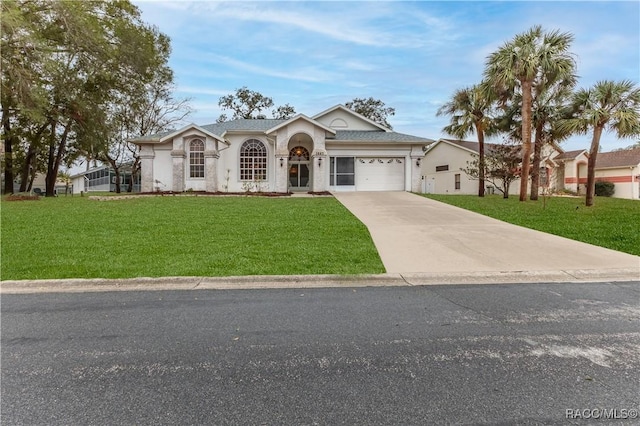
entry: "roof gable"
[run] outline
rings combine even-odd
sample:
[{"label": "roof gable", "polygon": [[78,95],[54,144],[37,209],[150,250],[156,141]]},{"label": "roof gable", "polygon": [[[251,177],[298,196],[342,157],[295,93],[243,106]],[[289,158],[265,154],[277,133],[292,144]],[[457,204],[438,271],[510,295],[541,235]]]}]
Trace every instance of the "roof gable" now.
[{"label": "roof gable", "polygon": [[358,113],[349,109],[343,105],[339,104],[319,113],[310,118],[321,123],[328,127],[338,130],[350,130],[369,131],[374,130],[388,132],[391,130]]},{"label": "roof gable", "polygon": [[219,135],[204,127],[192,123],[179,129],[153,135],[131,139],[130,141],[136,144],[155,143],[164,143],[171,140],[177,136],[192,130],[197,131],[216,140],[228,145],[228,143]]},{"label": "roof gable", "polygon": [[438,145],[441,144],[445,144],[473,154],[479,154],[479,146],[478,142],[475,142],[460,140],[449,139],[441,138],[434,143],[427,151],[426,154]]},{"label": "roof gable", "polygon": [[562,153],[554,158],[554,160],[574,160],[582,154],[586,154],[586,150],[582,149],[583,150],[577,150],[569,151]]},{"label": "roof gable", "polygon": [[304,121],[309,123],[324,130],[331,135],[335,135],[336,131],[320,122],[314,120],[310,118],[303,114],[297,114],[297,115],[265,131],[265,133],[270,134],[275,132],[284,127],[288,126],[293,123],[297,121]]},{"label": "roof gable", "polygon": [[192,123],[192,124],[186,126],[174,132],[164,136],[160,138],[160,142],[164,142],[170,140],[179,135],[187,132],[191,130],[195,130],[201,132],[206,135],[226,144],[228,143],[220,136],[202,127]]}]

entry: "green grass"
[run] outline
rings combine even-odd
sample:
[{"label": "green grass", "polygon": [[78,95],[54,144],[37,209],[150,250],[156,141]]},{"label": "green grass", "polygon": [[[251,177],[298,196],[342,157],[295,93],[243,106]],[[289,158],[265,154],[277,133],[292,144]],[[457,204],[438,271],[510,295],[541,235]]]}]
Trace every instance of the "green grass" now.
[{"label": "green grass", "polygon": [[264,197],[148,197],[124,200],[98,201],[76,196],[39,199],[35,201],[2,201],[1,279],[108,278],[175,276],[209,276],[307,274],[355,274],[384,272],[384,268],[366,227],[333,198],[299,198],[275,199]]},{"label": "green grass", "polygon": [[499,194],[482,198],[469,195],[431,195],[427,197],[498,219],[509,223],[624,252],[640,256],[640,202],[632,200],[596,197],[594,207],[585,207],[584,198],[566,197],[551,197],[546,199],[546,206],[542,197],[537,201],[520,202],[517,196],[504,200]]}]

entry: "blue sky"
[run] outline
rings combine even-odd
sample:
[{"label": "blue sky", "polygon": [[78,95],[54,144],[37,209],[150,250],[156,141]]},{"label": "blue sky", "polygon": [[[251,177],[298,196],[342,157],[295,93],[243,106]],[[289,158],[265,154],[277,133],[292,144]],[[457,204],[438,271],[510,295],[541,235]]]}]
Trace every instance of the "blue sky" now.
[{"label": "blue sky", "polygon": [[[442,131],[448,118],[435,116],[438,107],[448,100],[456,89],[478,83],[481,79],[486,57],[506,41],[535,25],[542,25],[544,29],[570,32],[575,36],[572,51],[576,56],[580,87],[587,87],[603,79],[640,81],[640,1],[614,2],[490,2],[486,1],[408,2],[401,1],[381,2],[346,1],[287,2],[133,1],[141,9],[143,20],[156,26],[172,40],[171,66],[175,73],[176,97],[190,97],[195,111],[187,121],[203,124],[213,123],[222,112],[217,100],[243,86],[273,98],[275,106],[289,103],[300,113],[313,115],[339,103],[343,104],[357,97],[373,97],[396,109],[396,114],[389,120],[396,131],[434,139],[446,136]],[[633,143],[605,133],[601,141],[603,151],[624,147]],[[565,150],[588,148],[591,139],[588,135],[571,139],[561,144]]]}]

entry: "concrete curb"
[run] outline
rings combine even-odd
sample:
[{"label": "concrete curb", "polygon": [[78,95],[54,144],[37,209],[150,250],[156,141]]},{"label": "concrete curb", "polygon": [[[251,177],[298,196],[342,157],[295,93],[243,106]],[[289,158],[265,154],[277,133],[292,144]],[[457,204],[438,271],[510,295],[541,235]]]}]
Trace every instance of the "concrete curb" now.
[{"label": "concrete curb", "polygon": [[166,277],[154,278],[146,277],[126,279],[75,279],[0,281],[0,294],[8,294],[130,291],[191,290],[270,289],[359,287],[446,285],[542,283],[567,283],[609,281],[617,282],[640,281],[640,268],[624,269],[523,271],[503,271],[439,273],[378,274],[372,275],[316,275],[205,277]]},{"label": "concrete curb", "polygon": [[376,275],[329,275],[257,276],[205,277],[160,277],[156,278],[146,277],[123,279],[77,279],[0,281],[0,294],[67,292],[141,291],[167,290],[238,289],[316,288],[337,287],[392,286],[408,285],[399,274],[378,274]]},{"label": "concrete curb", "polygon": [[617,282],[634,281],[640,281],[640,268],[628,268],[626,269],[598,269],[590,270],[586,269],[572,270],[544,270],[522,271],[499,271],[429,274],[403,274],[403,278],[411,285],[458,284],[499,284],[532,283],[559,283],[613,281]]}]

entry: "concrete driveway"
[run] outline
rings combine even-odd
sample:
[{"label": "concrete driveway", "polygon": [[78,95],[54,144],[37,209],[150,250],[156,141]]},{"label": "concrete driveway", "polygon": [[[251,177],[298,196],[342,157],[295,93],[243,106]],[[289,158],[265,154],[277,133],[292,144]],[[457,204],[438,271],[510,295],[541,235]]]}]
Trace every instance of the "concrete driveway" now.
[{"label": "concrete driveway", "polygon": [[338,192],[333,195],[367,226],[388,273],[398,273],[408,277],[412,274],[457,273],[476,274],[480,276],[490,273],[548,273],[554,271],[575,276],[592,274],[601,279],[640,279],[640,257],[619,252],[516,226],[407,192]]}]

